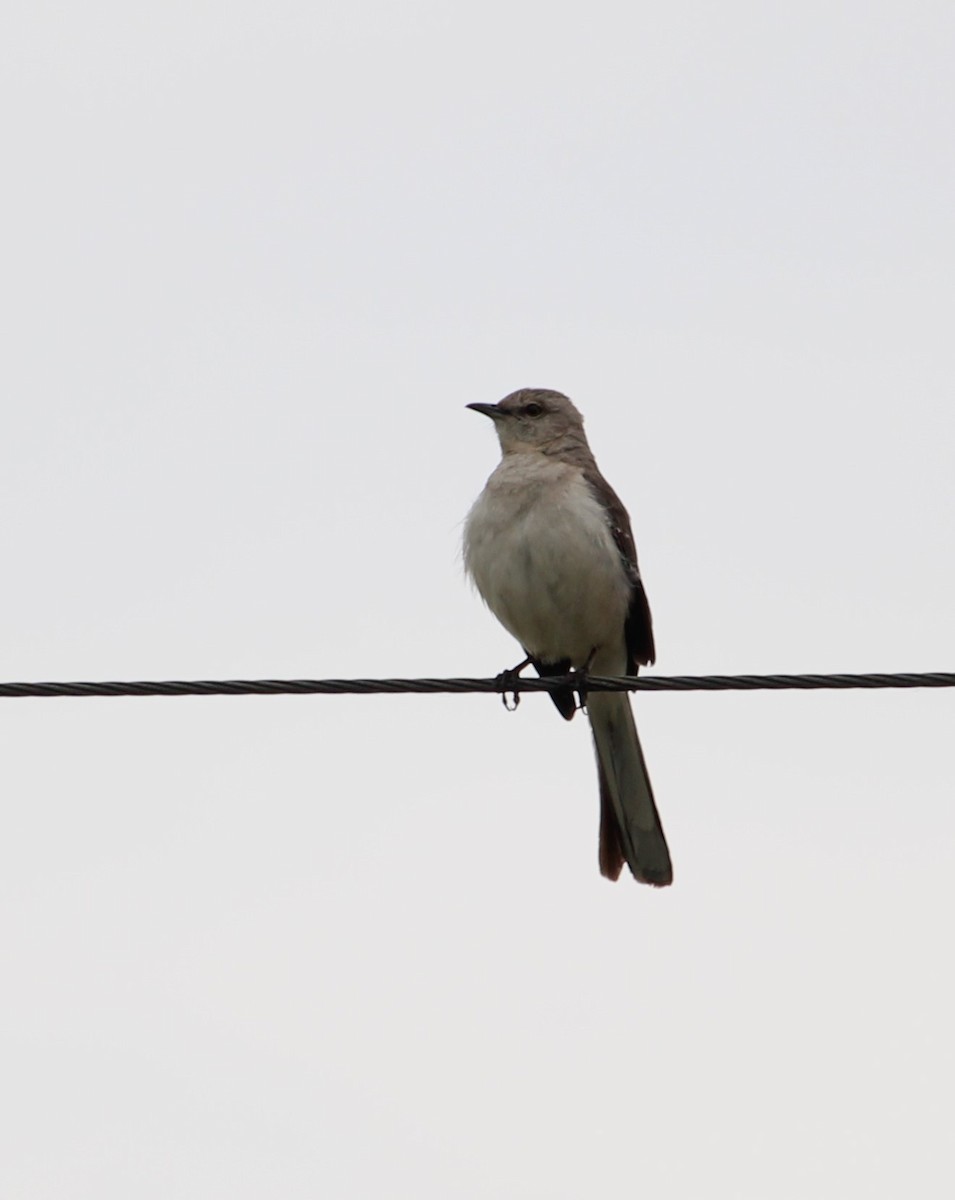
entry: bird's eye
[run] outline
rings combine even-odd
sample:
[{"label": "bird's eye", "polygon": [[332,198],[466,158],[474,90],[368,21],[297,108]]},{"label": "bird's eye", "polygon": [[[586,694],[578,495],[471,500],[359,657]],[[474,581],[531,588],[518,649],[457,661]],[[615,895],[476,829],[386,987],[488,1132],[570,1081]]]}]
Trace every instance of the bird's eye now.
[{"label": "bird's eye", "polygon": [[524,415],[534,418],[540,416],[544,410],[542,405],[536,402],[532,402],[525,405],[523,409]]}]

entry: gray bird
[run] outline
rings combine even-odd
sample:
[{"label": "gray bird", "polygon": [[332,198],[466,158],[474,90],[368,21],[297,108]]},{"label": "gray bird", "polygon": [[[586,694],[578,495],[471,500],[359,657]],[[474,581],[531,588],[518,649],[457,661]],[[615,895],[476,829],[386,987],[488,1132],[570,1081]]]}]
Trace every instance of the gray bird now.
[{"label": "gray bird", "polygon": [[[637,673],[639,666],[655,660],[651,615],[641,578],[628,513],[597,467],[585,436],[582,416],[567,396],[547,389],[520,389],[495,404],[473,403],[466,407],[492,418],[503,457],[465,520],[464,563],[486,605],[523,648],[527,659],[542,676],[567,674],[570,670],[609,676]],[[661,887],[672,883],[672,866],[627,693],[592,692],[586,699],[596,752],[601,802],[599,849],[600,871],[608,879],[617,880],[625,861],[637,880]],[[575,714],[574,692],[569,688],[552,693],[554,702],[566,720]]]}]

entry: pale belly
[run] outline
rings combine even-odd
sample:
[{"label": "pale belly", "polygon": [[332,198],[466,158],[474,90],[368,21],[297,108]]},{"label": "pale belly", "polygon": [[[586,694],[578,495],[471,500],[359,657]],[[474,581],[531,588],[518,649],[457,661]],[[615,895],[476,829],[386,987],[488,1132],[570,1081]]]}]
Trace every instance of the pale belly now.
[{"label": "pale belly", "polygon": [[592,658],[593,673],[612,673],[625,669],[624,626],[630,600],[630,587],[603,511],[582,479],[558,480],[554,486],[540,485],[532,502],[518,510],[506,484],[495,490],[494,476],[468,518],[465,542],[465,561],[480,593],[494,614],[529,654],[545,663],[569,659],[573,667],[581,667]]}]

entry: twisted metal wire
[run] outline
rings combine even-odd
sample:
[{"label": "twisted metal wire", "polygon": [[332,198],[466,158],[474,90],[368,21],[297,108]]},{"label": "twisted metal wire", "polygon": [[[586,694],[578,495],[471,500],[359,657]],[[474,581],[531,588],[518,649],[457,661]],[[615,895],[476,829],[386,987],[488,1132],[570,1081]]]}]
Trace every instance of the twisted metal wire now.
[{"label": "twisted metal wire", "polygon": [[83,682],[22,682],[0,683],[0,698],[51,697],[93,697],[324,694],[330,695],[495,693],[505,695],[529,692],[551,692],[568,686],[578,691],[583,683],[586,691],[719,691],[938,688],[955,687],[955,672],[840,674],[801,674],[587,677],[586,681],[572,675],[543,678],[522,678],[506,672],[495,678],[339,679]]}]

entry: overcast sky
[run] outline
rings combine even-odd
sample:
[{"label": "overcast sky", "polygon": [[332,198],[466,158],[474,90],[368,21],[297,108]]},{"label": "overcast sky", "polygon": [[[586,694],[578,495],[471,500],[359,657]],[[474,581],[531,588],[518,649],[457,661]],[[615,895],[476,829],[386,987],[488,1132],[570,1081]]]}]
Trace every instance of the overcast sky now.
[{"label": "overcast sky", "polygon": [[[560,388],[580,406],[601,468],[629,507],[655,621],[659,673],[954,670],[955,8],[949,3],[483,3],[140,2],[8,0],[0,49],[3,138],[0,679],[495,675],[520,653],[462,579],[460,523],[498,457],[491,425],[463,407],[528,385]],[[539,695],[508,715],[495,697],[0,700],[0,1061],[0,1195],[13,1200],[219,1197],[573,1200],[612,1195],[744,1200],[952,1196],[955,693],[927,692],[638,695],[634,704],[677,875],[664,892],[598,877],[596,780],[586,722],[566,725]]]}]

